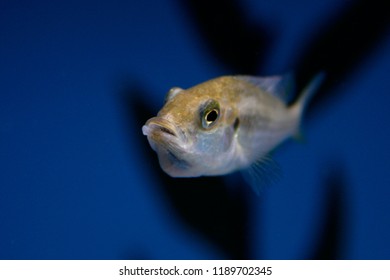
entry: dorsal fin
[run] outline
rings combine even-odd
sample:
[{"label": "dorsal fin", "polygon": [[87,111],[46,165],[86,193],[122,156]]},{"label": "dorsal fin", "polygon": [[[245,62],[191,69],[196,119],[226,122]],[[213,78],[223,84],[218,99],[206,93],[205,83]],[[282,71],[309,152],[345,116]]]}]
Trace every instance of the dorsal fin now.
[{"label": "dorsal fin", "polygon": [[253,85],[282,100],[287,102],[290,97],[290,94],[293,90],[293,79],[291,74],[286,74],[288,75],[279,76],[261,77],[241,75],[235,76],[237,78]]}]

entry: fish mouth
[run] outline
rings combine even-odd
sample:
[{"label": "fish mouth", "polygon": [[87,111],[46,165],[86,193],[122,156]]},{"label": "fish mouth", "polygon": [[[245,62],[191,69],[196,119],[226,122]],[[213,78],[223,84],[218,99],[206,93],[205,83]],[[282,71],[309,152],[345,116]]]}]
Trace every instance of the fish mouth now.
[{"label": "fish mouth", "polygon": [[147,136],[151,136],[152,137],[156,135],[163,135],[163,137],[168,137],[173,139],[177,138],[176,141],[186,142],[186,138],[184,132],[178,127],[174,124],[168,120],[160,117],[155,117],[150,119],[146,122],[146,123],[142,128],[142,133]]},{"label": "fish mouth", "polygon": [[147,136],[149,143],[153,150],[157,152],[159,158],[160,164],[164,171],[173,177],[177,177],[183,170],[187,170],[191,165],[183,157],[186,148],[187,138],[183,130],[168,120],[160,117],[155,117],[148,120],[142,128],[143,134]]},{"label": "fish mouth", "polygon": [[154,150],[156,150],[155,147],[156,143],[172,148],[181,146],[187,142],[186,136],[183,130],[170,121],[164,118],[158,117],[150,118],[142,128],[143,134],[147,136],[151,145]]}]

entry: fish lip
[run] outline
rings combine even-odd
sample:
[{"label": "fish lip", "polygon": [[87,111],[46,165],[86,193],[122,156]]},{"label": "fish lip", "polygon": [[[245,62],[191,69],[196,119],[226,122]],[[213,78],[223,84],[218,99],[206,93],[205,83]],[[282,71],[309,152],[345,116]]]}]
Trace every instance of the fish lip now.
[{"label": "fish lip", "polygon": [[160,164],[164,171],[170,175],[176,177],[177,170],[185,170],[189,169],[191,165],[186,159],[182,157],[186,148],[187,138],[183,130],[167,119],[160,117],[155,117],[148,120],[142,128],[143,134],[147,136],[149,143],[154,151],[156,151],[159,157]]},{"label": "fish lip", "polygon": [[187,143],[187,139],[185,134],[183,130],[170,121],[164,118],[160,117],[154,117],[149,119],[146,123],[142,128],[143,134],[154,139],[157,135],[160,139],[161,136],[166,139],[172,140],[175,142]]}]

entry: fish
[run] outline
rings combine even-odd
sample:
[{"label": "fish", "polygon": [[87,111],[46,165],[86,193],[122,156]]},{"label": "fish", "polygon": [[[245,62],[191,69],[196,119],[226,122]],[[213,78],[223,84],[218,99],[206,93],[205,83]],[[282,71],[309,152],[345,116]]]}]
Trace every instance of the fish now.
[{"label": "fish", "polygon": [[[163,171],[172,177],[222,176],[238,171],[242,171],[249,176],[252,187],[261,178],[260,173],[265,162],[269,161],[269,153],[287,139],[298,134],[304,110],[310,98],[319,87],[324,76],[321,72],[306,86],[295,102],[289,105],[287,99],[291,90],[292,79],[291,75],[262,77],[241,75],[223,76],[215,78],[186,89],[172,87],[166,95],[163,106],[156,116],[149,119],[142,128],[142,132],[146,136],[151,147],[157,154],[160,165]],[[255,191],[258,192],[258,187],[254,186]]]}]

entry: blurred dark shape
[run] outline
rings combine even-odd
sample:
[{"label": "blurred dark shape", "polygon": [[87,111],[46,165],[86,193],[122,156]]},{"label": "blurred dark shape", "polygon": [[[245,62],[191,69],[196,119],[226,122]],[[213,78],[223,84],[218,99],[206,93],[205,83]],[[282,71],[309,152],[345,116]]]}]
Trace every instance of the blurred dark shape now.
[{"label": "blurred dark shape", "polygon": [[380,44],[389,30],[390,20],[390,11],[388,2],[384,1],[356,0],[358,1],[351,1],[343,7],[343,11],[339,12],[338,16],[324,26],[318,27],[318,31],[303,51],[301,56],[297,56],[295,73],[297,79],[296,84],[298,89],[302,89],[315,74],[321,71],[325,71],[326,75],[325,83],[319,93],[314,96],[313,101],[308,108],[309,113],[317,111],[318,107],[322,106],[326,98],[330,97],[330,90],[336,86],[356,70],[359,66]]},{"label": "blurred dark shape", "polygon": [[150,174],[158,178],[161,183],[161,189],[156,190],[157,193],[163,191],[166,195],[168,202],[172,204],[175,211],[174,215],[178,215],[186,225],[193,229],[216,246],[228,259],[252,259],[253,255],[250,249],[250,241],[247,235],[250,230],[250,204],[245,194],[250,191],[247,185],[235,186],[235,190],[230,192],[222,177],[178,178],[172,178],[165,174],[159,165],[156,153],[151,149],[146,137],[142,135],[141,128],[149,118],[155,115],[151,110],[144,98],[144,90],[140,86],[132,87],[126,87],[122,93],[120,103],[124,105],[128,120],[133,120],[127,124],[128,138],[137,138],[139,142],[139,146],[143,151],[145,155],[143,162],[147,162],[148,170],[150,170]]},{"label": "blurred dark shape", "polygon": [[329,166],[330,173],[324,181],[324,186],[327,192],[324,200],[326,204],[325,207],[325,216],[320,218],[323,222],[320,228],[320,232],[317,236],[316,234],[317,240],[309,259],[324,260],[330,260],[343,259],[344,255],[343,252],[345,248],[342,243],[346,235],[347,219],[346,199],[347,195],[346,192],[347,186],[344,170],[340,164],[333,164]]},{"label": "blurred dark shape", "polygon": [[217,62],[221,64],[234,74],[256,74],[258,67],[261,63],[269,50],[272,32],[263,26],[257,25],[250,23],[241,8],[242,2],[231,0],[217,0],[213,1],[201,0],[190,0],[186,1],[178,1],[185,6],[187,12],[195,22],[198,29],[205,41],[205,43],[210,49],[214,57],[217,58]]},{"label": "blurred dark shape", "polygon": [[[389,30],[390,18],[390,10],[386,1],[357,0],[342,4],[342,9],[334,19],[324,24],[318,23],[318,31],[303,51],[301,56],[297,55],[296,66],[291,68],[296,77],[297,92],[300,92],[317,73],[323,71],[327,74],[325,81],[319,92],[314,96],[312,104],[308,107],[309,115],[324,104],[324,100],[330,97],[330,89],[336,86],[355,70],[358,66],[379,44]],[[184,5],[187,12],[191,15],[207,45],[217,61],[234,73],[243,74],[256,74],[261,68],[263,58],[268,54],[272,35],[276,32],[263,25],[254,25],[247,21],[242,9],[240,1],[231,0],[223,1],[189,0],[180,3]]]},{"label": "blurred dark shape", "polygon": [[[125,104],[128,120],[135,120],[128,123],[129,138],[138,138],[147,162],[149,171],[160,179],[161,185],[167,197],[176,210],[175,214],[180,216],[184,222],[218,247],[228,259],[252,259],[255,255],[250,249],[252,240],[249,240],[250,224],[250,201],[245,190],[248,186],[237,186],[235,193],[229,193],[221,178],[174,179],[164,174],[158,163],[156,155],[149,146],[141,131],[141,127],[147,119],[155,115],[148,106],[141,87],[130,86],[123,92],[121,102]],[[375,48],[387,32],[389,24],[389,12],[384,1],[374,1],[361,0],[351,2],[337,18],[322,28],[304,50],[302,57],[298,57],[294,71],[296,75],[298,93],[319,71],[325,71],[327,75],[324,85],[314,97],[314,102],[308,107],[309,113],[317,110],[331,94],[330,90],[349,75]],[[263,27],[250,25],[246,20],[238,1],[229,0],[223,1],[188,0],[184,4],[189,14],[191,14],[216,60],[233,73],[248,74],[256,74],[263,57],[267,54],[272,32]],[[341,242],[344,231],[343,225],[345,216],[343,191],[345,187],[342,173],[335,172],[327,182],[329,189],[328,197],[324,199],[327,205],[323,231],[318,240],[318,245],[309,257],[311,259],[335,259],[342,258]],[[261,252],[256,252],[256,256],[261,256]]]}]

